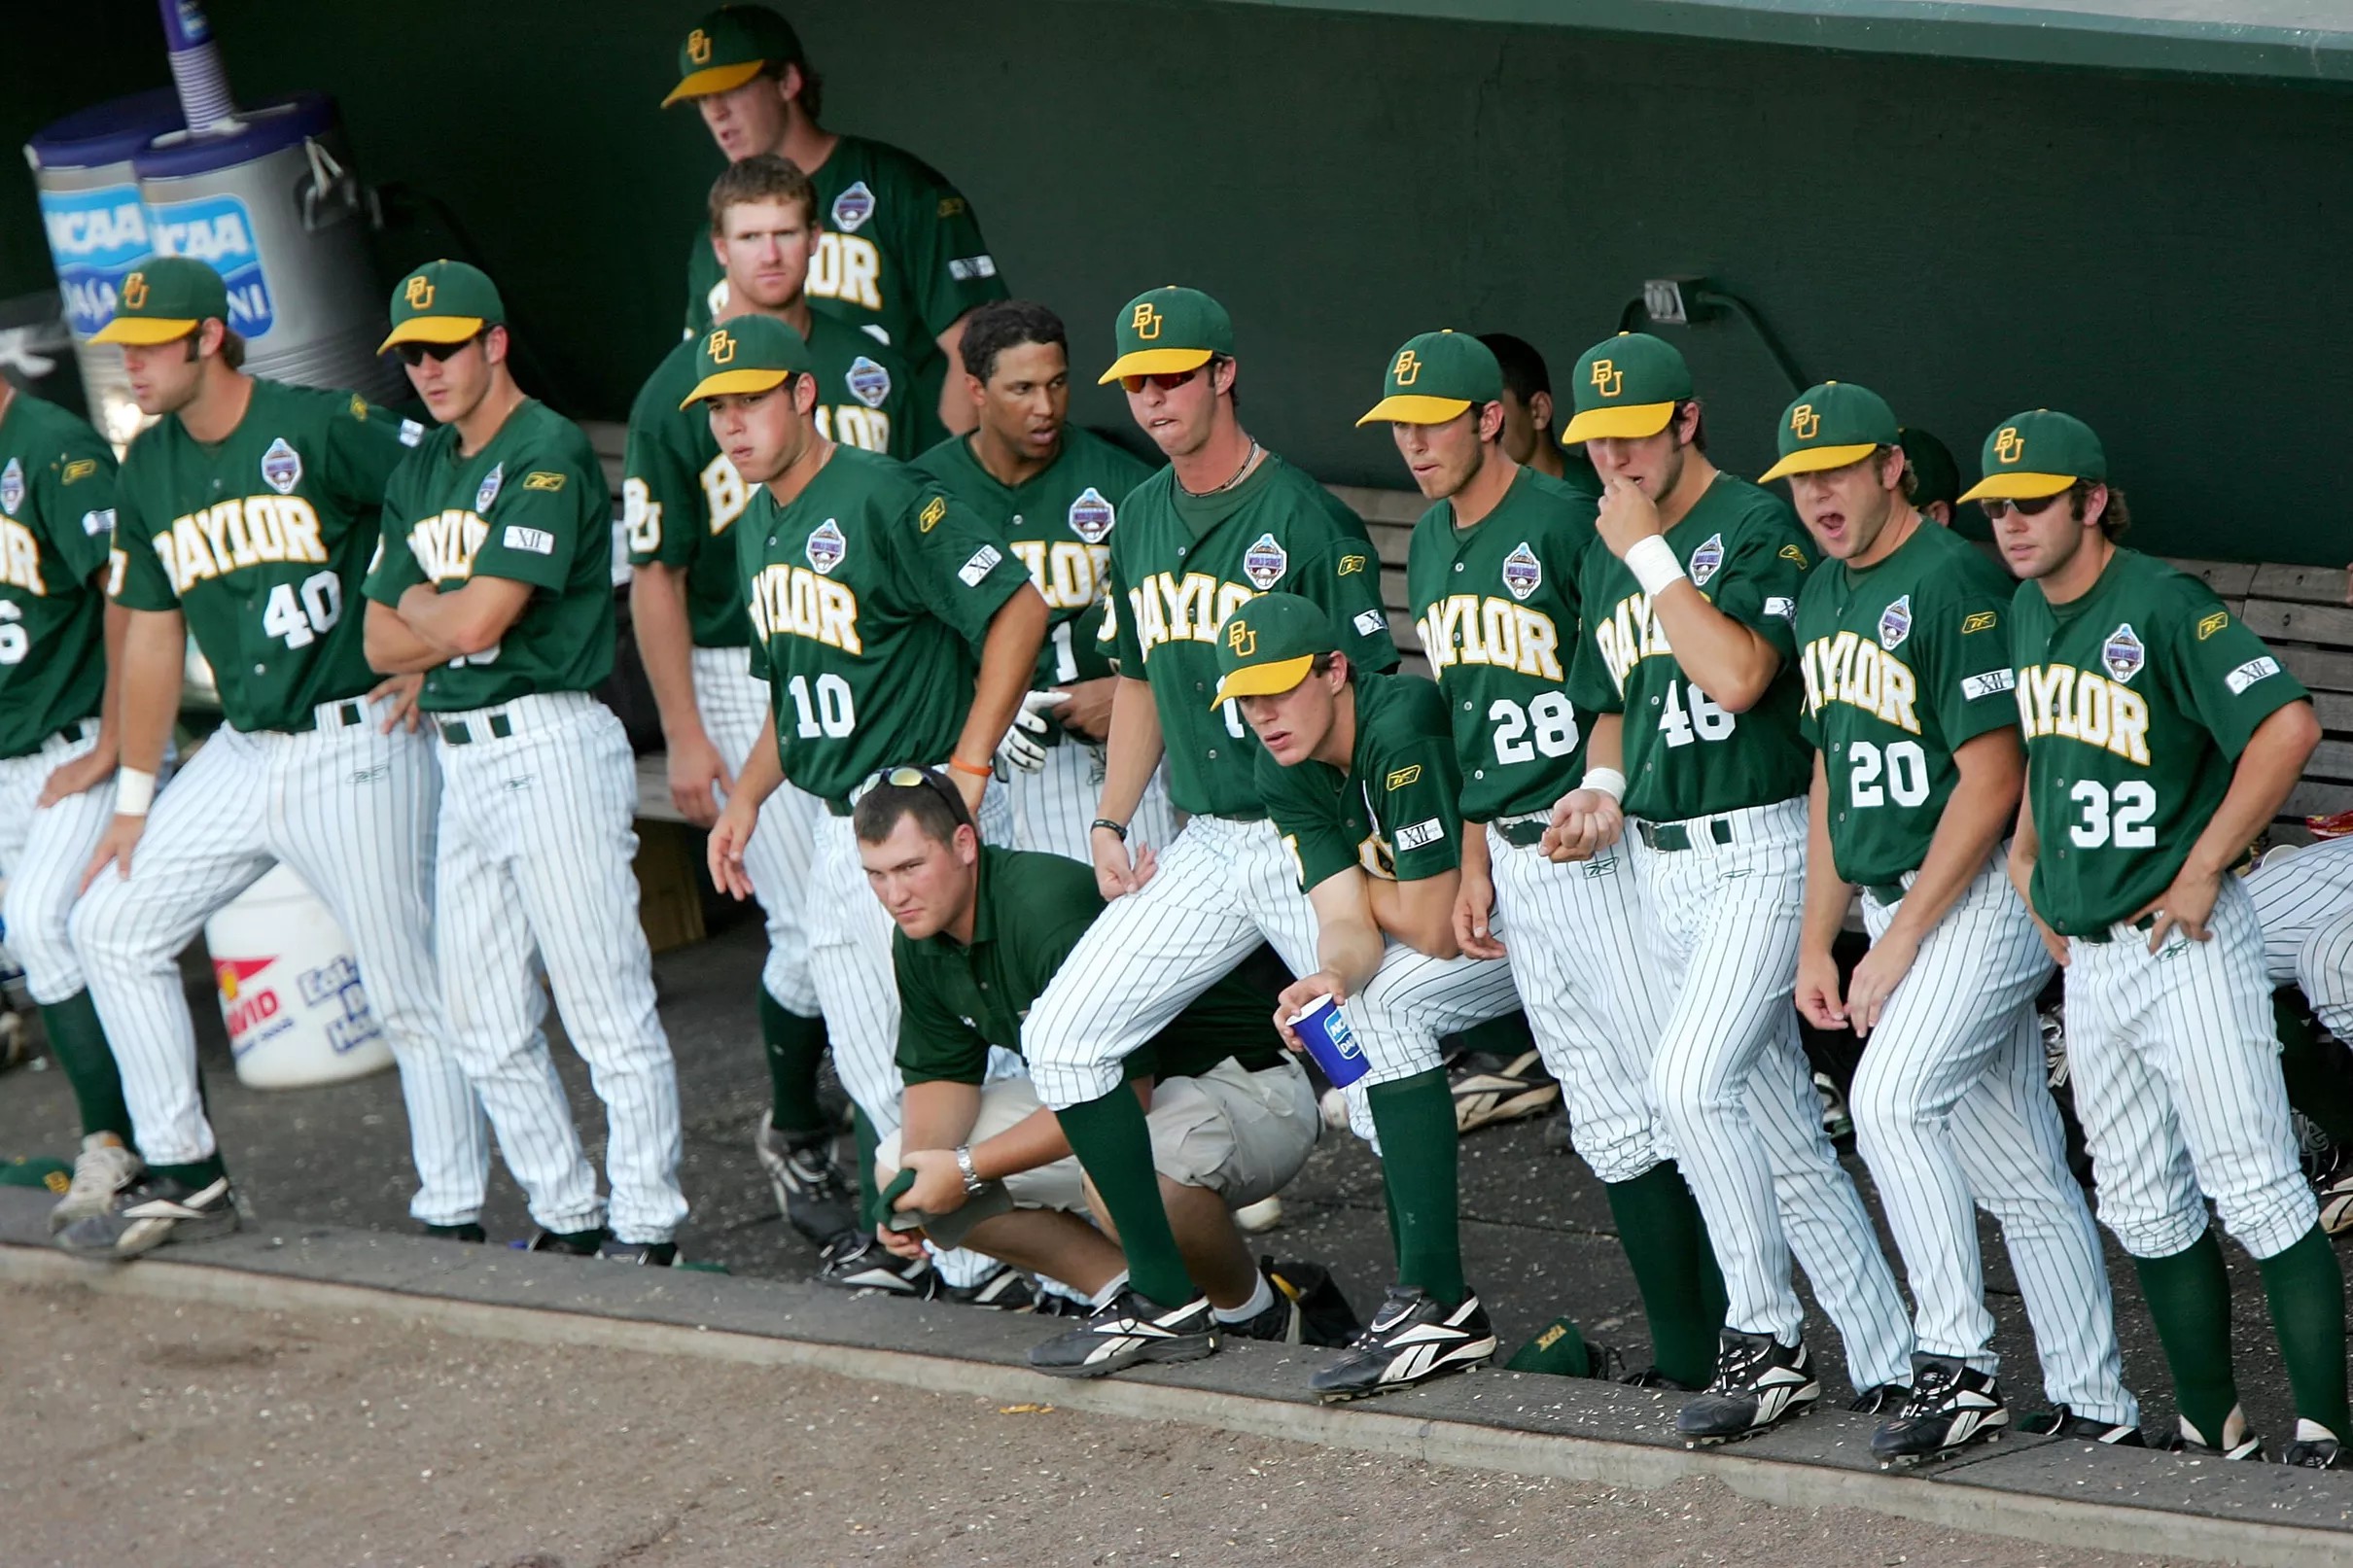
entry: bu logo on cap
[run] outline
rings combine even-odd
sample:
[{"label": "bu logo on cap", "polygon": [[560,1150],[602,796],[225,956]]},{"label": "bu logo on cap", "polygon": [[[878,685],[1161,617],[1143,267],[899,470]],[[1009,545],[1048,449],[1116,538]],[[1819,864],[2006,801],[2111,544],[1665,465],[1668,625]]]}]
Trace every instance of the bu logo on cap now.
[{"label": "bu logo on cap", "polygon": [[2024,443],[2015,427],[2006,427],[1998,433],[1994,445],[1997,460],[2006,465],[2016,464],[2022,459]]},{"label": "bu logo on cap", "polygon": [[1400,387],[1412,385],[1417,381],[1422,365],[1409,347],[1401,351],[1391,372],[1392,380]]},{"label": "bu logo on cap", "polygon": [[1247,658],[1254,655],[1256,640],[1254,631],[1237,617],[1229,623],[1226,636],[1226,644],[1237,655]]},{"label": "bu logo on cap", "polygon": [[1810,440],[1817,435],[1821,421],[1809,404],[1799,404],[1792,410],[1790,424],[1791,433],[1800,440]]},{"label": "bu logo on cap", "polygon": [[1146,340],[1156,339],[1161,331],[1162,316],[1150,302],[1137,304],[1131,320],[1131,329],[1139,338]]},{"label": "bu logo on cap", "polygon": [[149,293],[149,286],[142,271],[134,271],[125,278],[122,291],[122,302],[125,308],[135,310],[144,308]]},{"label": "bu logo on cap", "polygon": [[1590,382],[1603,398],[1615,398],[1621,394],[1623,386],[1623,372],[1615,369],[1613,360],[1601,359],[1594,363]]},{"label": "bu logo on cap", "polygon": [[706,351],[714,363],[721,365],[731,363],[736,351],[736,340],[721,327],[713,331],[706,344]]},{"label": "bu logo on cap", "polygon": [[686,41],[686,52],[691,62],[697,65],[706,64],[711,55],[712,46],[709,37],[701,28],[691,30]]},{"label": "bu logo on cap", "polygon": [[422,310],[431,308],[436,291],[430,278],[421,273],[408,277],[404,289],[405,302],[411,309]]}]

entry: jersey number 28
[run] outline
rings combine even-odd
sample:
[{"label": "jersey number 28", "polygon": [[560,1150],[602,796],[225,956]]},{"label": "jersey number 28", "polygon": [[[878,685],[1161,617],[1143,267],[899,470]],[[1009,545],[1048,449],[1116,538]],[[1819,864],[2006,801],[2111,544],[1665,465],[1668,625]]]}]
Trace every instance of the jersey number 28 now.
[{"label": "jersey number 28", "polygon": [[1494,743],[1497,763],[1510,764],[1531,761],[1539,754],[1552,759],[1571,754],[1579,743],[1579,729],[1572,705],[1563,693],[1549,691],[1534,698],[1525,709],[1505,697],[1493,701],[1486,716],[1496,724]]}]

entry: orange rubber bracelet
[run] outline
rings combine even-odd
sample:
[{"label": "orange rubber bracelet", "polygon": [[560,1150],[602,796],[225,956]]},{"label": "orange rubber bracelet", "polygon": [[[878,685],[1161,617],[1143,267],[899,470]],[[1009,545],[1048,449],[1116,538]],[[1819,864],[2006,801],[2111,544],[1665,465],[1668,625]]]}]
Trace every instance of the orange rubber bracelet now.
[{"label": "orange rubber bracelet", "polygon": [[949,766],[959,772],[978,778],[990,778],[994,776],[994,769],[987,765],[974,765],[953,755],[949,758]]}]

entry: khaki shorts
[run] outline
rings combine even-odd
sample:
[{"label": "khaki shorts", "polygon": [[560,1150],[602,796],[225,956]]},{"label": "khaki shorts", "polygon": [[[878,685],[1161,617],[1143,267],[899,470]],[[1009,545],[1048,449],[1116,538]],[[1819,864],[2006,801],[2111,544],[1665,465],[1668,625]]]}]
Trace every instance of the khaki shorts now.
[{"label": "khaki shorts", "polygon": [[[1322,1125],[1307,1075],[1293,1060],[1252,1073],[1229,1058],[1202,1076],[1171,1078],[1157,1084],[1147,1117],[1155,1168],[1166,1179],[1214,1192],[1233,1209],[1273,1195],[1298,1174]],[[1083,1174],[1075,1157],[1011,1175],[1004,1184],[1016,1206],[1082,1211],[1087,1207]],[[1028,1077],[993,1080],[982,1087],[980,1110],[967,1141],[975,1144],[1007,1130],[1042,1107]],[[898,1171],[899,1135],[896,1131],[883,1139],[876,1154],[878,1183],[887,1186]],[[957,1244],[935,1227],[929,1234],[943,1246]]]}]

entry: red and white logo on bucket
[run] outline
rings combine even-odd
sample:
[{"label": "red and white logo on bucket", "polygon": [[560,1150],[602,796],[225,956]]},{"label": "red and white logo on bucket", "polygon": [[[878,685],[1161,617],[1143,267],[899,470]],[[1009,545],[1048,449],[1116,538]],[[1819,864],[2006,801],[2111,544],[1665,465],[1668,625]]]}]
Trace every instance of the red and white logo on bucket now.
[{"label": "red and white logo on bucket", "polygon": [[270,1027],[283,1006],[274,988],[248,984],[275,963],[275,958],[215,959],[214,966],[226,1023],[234,1054],[240,1055],[288,1026],[283,1023]]}]

